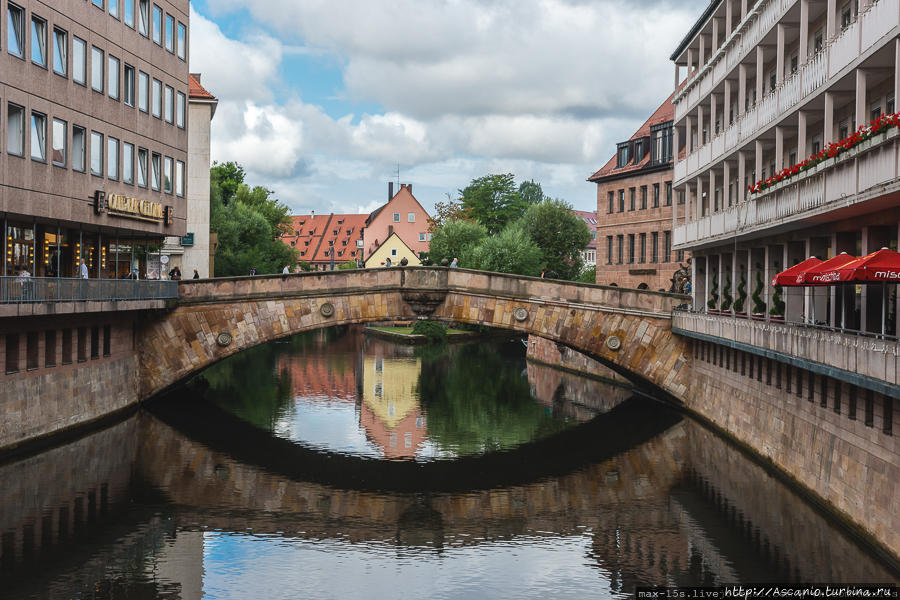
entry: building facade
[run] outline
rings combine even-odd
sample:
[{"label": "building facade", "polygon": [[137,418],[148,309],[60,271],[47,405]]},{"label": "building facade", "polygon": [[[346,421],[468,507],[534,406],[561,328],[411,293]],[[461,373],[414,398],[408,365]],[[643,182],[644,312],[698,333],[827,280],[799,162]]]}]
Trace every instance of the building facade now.
[{"label": "building facade", "polygon": [[592,238],[586,249],[582,251],[582,259],[586,269],[596,265],[597,257],[597,230],[598,222],[596,217],[596,213],[589,211],[585,211],[573,210],[573,213],[587,225],[591,233]]},{"label": "building facade", "polygon": [[[21,0],[0,6],[0,116],[6,144],[0,148],[0,209],[6,249],[0,280],[0,359],[5,367],[0,378],[0,408],[18,437],[35,437],[100,417],[135,400],[131,376],[137,360],[132,341],[143,310],[164,307],[165,298],[178,295],[169,282],[160,281],[159,250],[166,235],[182,236],[186,232],[189,0],[131,0],[112,2],[101,0]],[[111,382],[99,390],[96,382]]]},{"label": "building facade", "polygon": [[587,180],[597,184],[597,234],[596,271],[598,284],[658,290],[670,290],[673,274],[686,259],[685,252],[672,250],[673,158],[673,109],[670,96],[629,140],[617,144],[616,154],[599,170]]},{"label": "building facade", "polygon": [[417,253],[427,252],[430,246],[429,215],[412,194],[412,184],[401,184],[399,190],[394,194],[392,181],[388,186],[388,202],[371,213],[366,220],[363,238],[364,260],[368,260],[369,256],[393,233],[397,234],[411,250]]},{"label": "building facade", "polygon": [[281,242],[298,250],[298,263],[308,263],[313,270],[322,271],[332,269],[343,263],[354,262],[361,264],[363,255],[362,246],[363,229],[368,215],[343,214],[313,215],[292,215],[291,231],[280,236]]}]

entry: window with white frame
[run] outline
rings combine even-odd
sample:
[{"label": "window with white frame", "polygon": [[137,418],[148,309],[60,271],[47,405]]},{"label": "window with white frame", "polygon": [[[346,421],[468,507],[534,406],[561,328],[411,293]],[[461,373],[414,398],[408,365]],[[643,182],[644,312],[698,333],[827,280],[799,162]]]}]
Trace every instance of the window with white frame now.
[{"label": "window with white frame", "polygon": [[149,75],[143,71],[139,71],[138,76],[138,104],[139,110],[145,113],[149,111]]},{"label": "window with white frame", "polygon": [[24,9],[9,3],[7,10],[7,32],[8,52],[23,59],[25,55],[25,13]]},{"label": "window with white frame", "polygon": [[53,69],[55,73],[66,76],[68,72],[68,35],[66,31],[58,28],[54,28],[53,35]]},{"label": "window with white frame", "polygon": [[174,89],[169,86],[165,86],[165,122],[172,123],[174,119]]},{"label": "window with white frame", "polygon": [[400,221],[400,213],[395,212],[394,214],[393,212],[393,222],[395,222],[399,223]]},{"label": "window with white frame", "polygon": [[414,223],[415,221],[415,213],[411,212],[409,213],[408,214],[408,222],[410,223]]},{"label": "window with white frame", "polygon": [[91,174],[102,177],[103,173],[103,157],[104,153],[103,134],[93,131],[91,133],[91,145],[90,149],[91,165]]},{"label": "window with white frame", "polygon": [[59,119],[54,119],[52,131],[52,164],[59,166],[65,167],[67,162],[67,136],[68,130],[66,122]]},{"label": "window with white frame", "polygon": [[162,85],[161,81],[154,78],[152,82],[151,100],[152,104],[152,115],[157,118],[161,118],[162,102]]},{"label": "window with white frame", "polygon": [[124,142],[122,146],[122,181],[127,184],[134,184],[134,145],[130,143]]},{"label": "window with white frame", "polygon": [[396,248],[392,248],[391,251],[391,255],[392,257],[396,257],[398,254],[398,252]]},{"label": "window with white frame", "polygon": [[73,170],[83,172],[86,170],[86,129],[78,126],[73,126],[72,151],[72,166]]},{"label": "window with white frame", "polygon": [[31,119],[31,158],[38,161],[46,162],[46,139],[47,129],[46,124],[47,116],[40,113],[32,112]]},{"label": "window with white frame", "polygon": [[119,140],[112,137],[107,137],[107,177],[112,180],[117,180],[119,176]]},{"label": "window with white frame", "polygon": [[119,99],[120,77],[120,62],[118,58],[108,54],[108,96],[117,100]]},{"label": "window with white frame", "polygon": [[184,178],[185,164],[181,161],[176,161],[175,182],[175,190],[177,195],[181,197],[185,196]]},{"label": "window with white frame", "polygon": [[159,191],[161,188],[161,155],[157,153],[151,153],[151,186],[153,190]]},{"label": "window with white frame", "polygon": [[146,188],[148,184],[148,170],[149,154],[147,149],[139,147],[137,157],[137,186]]},{"label": "window with white frame", "polygon": [[164,171],[163,188],[165,193],[171,194],[173,191],[173,159],[170,157],[165,157],[164,162]]},{"label": "window with white frame", "polygon": [[31,60],[36,64],[43,67],[47,67],[47,22],[39,17],[33,15],[31,22]]},{"label": "window with white frame", "polygon": [[419,233],[419,241],[422,242],[426,241],[426,234],[424,233]]},{"label": "window with white frame", "polygon": [[25,125],[24,121],[25,115],[25,108],[9,103],[7,114],[7,135],[8,139],[7,148],[8,153],[19,156],[24,156],[25,134]]},{"label": "window with white frame", "polygon": [[73,58],[72,62],[73,74],[73,80],[78,84],[86,85],[86,42],[78,37],[73,37]]},{"label": "window with white frame", "polygon": [[102,93],[104,90],[104,51],[96,47],[92,46],[91,72],[91,81],[92,89]]}]

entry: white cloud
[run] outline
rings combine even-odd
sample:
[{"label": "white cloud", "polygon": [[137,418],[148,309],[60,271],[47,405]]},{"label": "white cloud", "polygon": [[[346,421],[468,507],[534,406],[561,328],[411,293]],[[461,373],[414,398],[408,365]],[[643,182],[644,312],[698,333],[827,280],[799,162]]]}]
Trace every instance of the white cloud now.
[{"label": "white cloud", "polygon": [[[585,209],[594,202],[595,187],[583,181],[613,154],[616,142],[629,136],[671,91],[672,69],[667,57],[703,6],[700,0],[693,7],[663,0],[636,0],[629,2],[566,0],[447,0],[436,3],[403,0],[387,3],[354,0],[210,0],[210,15],[223,16],[236,11],[253,16],[240,40],[227,37],[215,23],[192,9],[192,71],[202,70],[205,84],[221,101],[213,126],[213,159],[240,161],[248,171],[248,180],[275,189],[282,199],[298,209],[349,211],[382,203],[382,187],[400,164],[404,181],[413,181],[425,207],[487,172],[514,172],[518,178],[539,180],[549,193],[562,196]],[[283,58],[325,60],[341,69],[344,88],[334,92],[355,102],[384,109],[359,115],[330,116],[324,108],[307,103],[285,85]]]}]

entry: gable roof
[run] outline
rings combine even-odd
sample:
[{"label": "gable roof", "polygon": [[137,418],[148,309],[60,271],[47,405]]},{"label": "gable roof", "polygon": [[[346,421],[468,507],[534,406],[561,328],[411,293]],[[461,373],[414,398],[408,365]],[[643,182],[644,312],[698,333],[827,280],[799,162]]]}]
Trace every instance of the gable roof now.
[{"label": "gable roof", "polygon": [[[361,240],[366,215],[350,214],[331,214],[323,215],[291,215],[291,231],[279,237],[285,245],[294,245],[300,253],[299,260],[308,262],[312,264],[330,262],[331,257],[327,250],[333,245],[336,249],[335,262],[344,262],[362,256],[356,245],[357,240]],[[300,242],[309,242],[309,245],[299,245]]]},{"label": "gable roof", "polygon": [[366,226],[370,225],[380,213],[396,199],[404,189],[407,191],[412,199],[423,213],[430,219],[430,215],[419,202],[412,192],[412,184],[400,184],[400,188],[388,202],[378,207],[371,213],[369,215],[365,222]]},{"label": "gable roof", "polygon": [[393,232],[380,244],[376,247],[366,260],[367,263],[371,258],[372,256],[376,255],[381,248],[385,246],[388,242],[394,238],[396,238],[402,246],[407,249],[414,258],[418,256],[400,237],[397,233]]},{"label": "gable roof", "polygon": [[[675,92],[673,92],[627,141],[630,141],[649,136],[654,125],[658,125],[674,120],[674,107],[672,102]],[[631,161],[622,167],[617,167],[617,151],[603,167],[587,179],[592,182],[605,177],[621,175],[643,169],[649,163],[651,153],[647,152],[638,164]]]},{"label": "gable roof", "polygon": [[217,98],[211,94],[208,90],[201,85],[200,80],[200,74],[191,73],[189,76],[189,97],[192,99],[217,101]]}]

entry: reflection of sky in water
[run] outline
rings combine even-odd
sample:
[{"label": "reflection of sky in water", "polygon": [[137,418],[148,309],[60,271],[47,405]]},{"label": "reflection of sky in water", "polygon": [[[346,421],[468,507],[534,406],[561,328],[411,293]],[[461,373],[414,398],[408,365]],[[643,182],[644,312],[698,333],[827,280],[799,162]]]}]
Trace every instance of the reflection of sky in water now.
[{"label": "reflection of sky in water", "polygon": [[377,458],[383,458],[382,450],[367,440],[364,431],[359,425],[359,416],[355,404],[344,401],[333,401],[325,397],[296,397],[292,406],[275,424],[274,433],[280,437],[297,441],[305,445],[324,450],[349,453],[356,455]]},{"label": "reflection of sky in water", "polygon": [[376,598],[428,598],[432,600],[458,598],[612,598],[607,573],[587,558],[591,552],[590,530],[584,530],[584,534],[565,537],[522,535],[511,540],[466,546],[447,544],[440,554],[429,548],[407,548],[383,542],[355,544],[333,539],[315,540],[208,531],[204,536],[204,599],[265,598],[269,600],[307,598],[371,599]]}]

